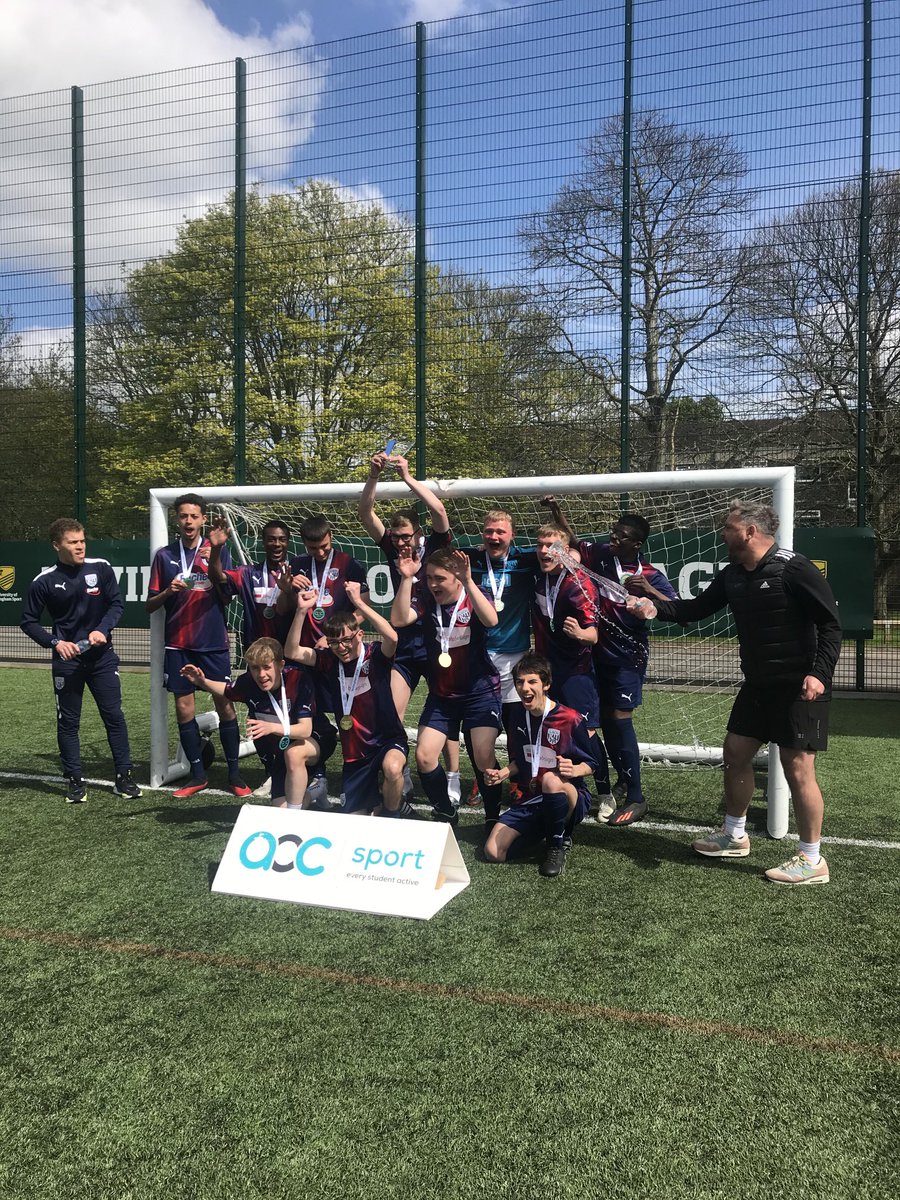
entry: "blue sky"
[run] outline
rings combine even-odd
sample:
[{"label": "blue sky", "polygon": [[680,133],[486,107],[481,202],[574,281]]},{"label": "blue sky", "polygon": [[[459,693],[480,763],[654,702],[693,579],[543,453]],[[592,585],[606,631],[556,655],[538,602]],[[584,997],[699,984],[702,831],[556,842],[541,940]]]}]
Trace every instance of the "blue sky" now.
[{"label": "blue sky", "polygon": [[[0,154],[5,167],[0,196],[0,311],[15,309],[19,329],[35,329],[34,342],[69,323],[70,231],[68,142],[70,85],[85,86],[89,174],[88,245],[92,286],[117,280],[122,262],[133,264],[167,249],[180,222],[223,200],[233,182],[231,83],[235,56],[250,62],[253,117],[251,172],[267,187],[288,188],[299,178],[322,177],[399,213],[411,213],[412,22],[429,21],[429,215],[432,256],[495,280],[513,277],[522,257],[516,231],[526,216],[545,207],[578,165],[585,137],[621,106],[621,4],[616,0],[560,0],[519,8],[490,0],[90,0],[0,0],[0,98]],[[639,0],[635,7],[636,104],[664,109],[677,124],[733,136],[748,156],[748,183],[758,191],[760,213],[777,211],[858,169],[859,3],[852,0],[693,0],[688,12],[672,0]],[[900,37],[895,0],[876,0],[876,163],[898,168]],[[500,9],[499,16],[440,21]]]}]

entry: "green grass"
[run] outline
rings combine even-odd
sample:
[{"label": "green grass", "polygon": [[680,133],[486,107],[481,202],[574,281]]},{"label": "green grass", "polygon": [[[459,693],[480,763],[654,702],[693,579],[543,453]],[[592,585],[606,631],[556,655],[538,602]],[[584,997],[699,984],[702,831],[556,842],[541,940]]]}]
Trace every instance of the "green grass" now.
[{"label": "green grass", "polygon": [[[826,888],[793,890],[766,885],[759,872],[791,849],[757,835],[750,858],[727,864],[697,862],[684,832],[584,828],[562,879],[542,881],[532,863],[493,868],[479,862],[477,817],[465,817],[459,835],[472,885],[427,923],[211,895],[208,886],[238,809],[237,801],[201,796],[179,805],[162,791],[128,803],[95,786],[85,807],[66,807],[59,783],[0,783],[3,1065],[0,1069],[0,1196],[83,1198],[478,1197],[807,1197],[892,1197],[896,1193],[900,1076],[897,913],[900,903],[898,852],[853,846],[828,847],[834,881]],[[836,702],[831,748],[820,760],[829,835],[898,840],[897,702]],[[45,670],[0,671],[1,769],[58,775],[50,681]],[[710,824],[718,819],[719,773],[653,768],[646,779],[655,819]],[[141,778],[146,778],[146,675],[122,676]],[[106,740],[88,699],[83,736],[86,774],[110,779]]]}]

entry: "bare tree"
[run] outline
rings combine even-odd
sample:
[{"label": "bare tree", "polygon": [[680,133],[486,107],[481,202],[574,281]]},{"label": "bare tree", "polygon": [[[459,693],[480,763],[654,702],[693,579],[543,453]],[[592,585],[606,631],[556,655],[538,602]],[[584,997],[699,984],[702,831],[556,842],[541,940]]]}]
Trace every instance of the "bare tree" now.
[{"label": "bare tree", "polygon": [[[742,184],[747,170],[743,154],[728,136],[680,128],[653,109],[635,115],[632,134],[632,330],[635,365],[631,387],[642,397],[637,410],[647,432],[647,469],[660,469],[672,457],[671,437],[676,415],[671,404],[677,390],[685,391],[684,368],[722,333],[733,315],[740,268],[739,228],[751,196]],[[533,267],[540,271],[537,286],[563,321],[568,352],[604,387],[610,400],[617,401],[621,384],[618,337],[609,331],[610,347],[596,345],[604,324],[621,312],[623,174],[622,117],[607,121],[586,143],[582,168],[560,190],[549,211],[533,215],[521,232]]]},{"label": "bare tree", "polygon": [[[858,180],[814,194],[794,209],[759,229],[746,249],[741,322],[738,333],[744,355],[766,365],[780,391],[780,406],[797,418],[812,422],[819,430],[820,454],[838,477],[851,478],[855,472],[858,419],[858,357],[860,341],[858,270],[860,191]],[[884,607],[889,564],[900,535],[900,172],[877,171],[871,180],[870,289],[867,330],[866,433],[867,513],[879,541],[878,565],[879,609]]]}]

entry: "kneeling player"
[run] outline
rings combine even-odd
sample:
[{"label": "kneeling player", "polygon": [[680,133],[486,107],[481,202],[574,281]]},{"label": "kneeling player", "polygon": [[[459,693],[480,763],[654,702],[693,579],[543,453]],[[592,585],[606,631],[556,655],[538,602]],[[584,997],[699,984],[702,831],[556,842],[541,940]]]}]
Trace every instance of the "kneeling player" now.
[{"label": "kneeling player", "polygon": [[513,707],[510,723],[509,742],[510,767],[485,771],[487,784],[500,784],[509,777],[517,779],[525,797],[506,811],[493,828],[484,848],[489,861],[506,862],[517,839],[524,838],[529,844],[545,838],[548,852],[539,869],[542,876],[555,877],[563,871],[573,829],[588,815],[591,798],[584,781],[597,766],[587,725],[582,715],[550,699],[551,672],[549,663],[541,656],[530,652],[519,661],[514,672],[515,687],[521,702]]},{"label": "kneeling player", "polygon": [[298,809],[303,807],[308,781],[308,768],[318,761],[320,754],[319,743],[312,737],[313,691],[311,678],[303,667],[286,664],[280,643],[271,638],[260,638],[248,647],[245,655],[248,671],[239,676],[233,684],[208,679],[199,667],[187,663],[180,672],[194,687],[231,701],[238,701],[248,706],[247,729],[259,756],[272,779],[272,802],[274,806]]},{"label": "kneeling player", "polygon": [[[287,656],[323,674],[329,686],[319,692],[333,697],[344,761],[342,779],[343,811],[349,813],[372,813],[385,817],[413,817],[412,807],[403,800],[404,769],[407,762],[408,742],[391,693],[392,664],[398,641],[395,629],[362,599],[360,582],[346,581],[345,592],[356,611],[344,610],[328,614],[321,627],[328,647],[318,650],[302,644],[306,615],[317,602],[315,590],[299,594],[297,611],[286,644]],[[380,643],[365,643],[357,615],[368,618],[380,636]],[[380,800],[378,784],[379,771],[384,776]]]}]

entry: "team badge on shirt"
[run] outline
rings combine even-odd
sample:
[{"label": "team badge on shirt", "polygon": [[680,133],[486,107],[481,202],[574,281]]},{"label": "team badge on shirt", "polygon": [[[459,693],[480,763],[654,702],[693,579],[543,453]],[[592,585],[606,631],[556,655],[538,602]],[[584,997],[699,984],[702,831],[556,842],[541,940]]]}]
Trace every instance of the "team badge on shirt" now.
[{"label": "team badge on shirt", "polygon": [[553,728],[549,728],[547,731],[547,740],[549,745],[554,746],[558,744],[560,740],[560,733],[559,729]]},{"label": "team badge on shirt", "polygon": [[457,619],[460,624],[464,625],[469,623],[472,615],[471,610],[467,609],[463,609],[459,611]]}]

